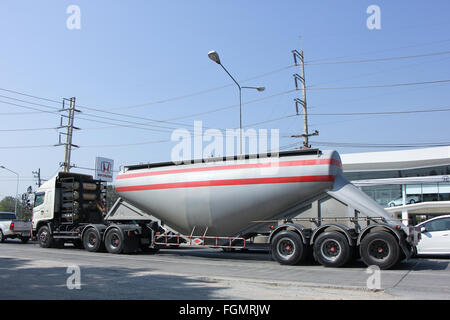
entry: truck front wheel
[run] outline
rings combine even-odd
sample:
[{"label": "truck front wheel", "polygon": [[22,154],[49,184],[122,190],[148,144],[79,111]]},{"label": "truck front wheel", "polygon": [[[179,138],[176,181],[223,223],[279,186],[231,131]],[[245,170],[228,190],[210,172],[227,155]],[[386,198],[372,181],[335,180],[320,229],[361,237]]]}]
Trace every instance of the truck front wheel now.
[{"label": "truck front wheel", "polygon": [[272,257],[281,264],[286,265],[294,265],[299,263],[305,259],[306,253],[306,249],[299,234],[293,231],[281,231],[275,235],[271,242],[271,247]]},{"label": "truck front wheel", "polygon": [[51,248],[53,244],[53,238],[49,229],[48,226],[43,226],[39,229],[37,237],[40,247],[45,248]]},{"label": "truck front wheel", "polygon": [[363,261],[367,266],[375,265],[382,269],[388,269],[392,267],[398,263],[400,259],[400,248],[398,242],[395,237],[391,234],[385,231],[380,231],[376,232],[370,233],[361,241],[360,248],[360,254]]}]

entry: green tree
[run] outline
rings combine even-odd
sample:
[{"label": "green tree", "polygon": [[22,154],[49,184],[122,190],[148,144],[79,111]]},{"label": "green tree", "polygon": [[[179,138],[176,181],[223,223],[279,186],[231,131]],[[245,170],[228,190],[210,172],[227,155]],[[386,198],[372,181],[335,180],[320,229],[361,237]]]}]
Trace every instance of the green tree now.
[{"label": "green tree", "polygon": [[[0,211],[3,212],[15,212],[15,198],[11,196],[8,196],[3,198],[0,202]],[[29,209],[21,203],[23,202],[19,200],[17,203],[17,218],[20,220],[29,220],[31,217],[31,213]]]}]

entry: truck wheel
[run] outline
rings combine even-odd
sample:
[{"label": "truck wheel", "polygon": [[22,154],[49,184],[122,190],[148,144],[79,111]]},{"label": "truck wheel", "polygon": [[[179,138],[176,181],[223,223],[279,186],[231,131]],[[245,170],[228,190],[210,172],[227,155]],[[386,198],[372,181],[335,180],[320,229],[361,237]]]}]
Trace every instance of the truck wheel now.
[{"label": "truck wheel", "polygon": [[314,253],[317,261],[324,266],[329,267],[340,267],[346,264],[350,260],[351,256],[351,249],[346,237],[342,233],[334,231],[329,232],[325,232],[319,235],[314,243]]},{"label": "truck wheel", "polygon": [[368,266],[375,265],[382,269],[388,269],[392,267],[399,262],[400,258],[400,248],[396,239],[393,235],[385,231],[380,231],[378,232],[370,233],[361,241],[360,250],[361,257],[364,263]]},{"label": "truck wheel", "polygon": [[97,252],[100,250],[102,242],[101,236],[97,229],[93,228],[90,228],[84,232],[83,237],[83,245],[86,250],[90,252]]},{"label": "truck wheel", "polygon": [[48,227],[47,226],[43,226],[39,229],[37,237],[40,247],[45,248],[51,248],[53,244],[53,238]]},{"label": "truck wheel", "polygon": [[2,231],[0,229],[0,243],[4,243],[5,242],[5,238]]},{"label": "truck wheel", "polygon": [[118,254],[122,252],[124,248],[124,241],[122,233],[117,229],[113,228],[115,229],[110,229],[107,233],[105,237],[105,245],[106,249],[109,253]]},{"label": "truck wheel", "polygon": [[271,242],[271,247],[272,257],[281,264],[286,265],[294,265],[299,263],[305,258],[306,254],[306,249],[299,234],[295,232],[291,231],[281,231],[275,235]]}]

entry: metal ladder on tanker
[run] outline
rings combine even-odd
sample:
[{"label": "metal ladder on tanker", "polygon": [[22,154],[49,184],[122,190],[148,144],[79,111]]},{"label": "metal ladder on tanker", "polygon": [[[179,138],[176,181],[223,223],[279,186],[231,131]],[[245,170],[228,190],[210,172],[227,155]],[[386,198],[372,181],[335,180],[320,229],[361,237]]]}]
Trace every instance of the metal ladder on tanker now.
[{"label": "metal ladder on tanker", "polygon": [[60,224],[74,224],[74,216],[79,208],[75,208],[77,202],[75,200],[75,191],[76,191],[75,180],[73,177],[69,177],[65,178],[61,178],[61,185],[62,189],[61,196],[61,211]]}]

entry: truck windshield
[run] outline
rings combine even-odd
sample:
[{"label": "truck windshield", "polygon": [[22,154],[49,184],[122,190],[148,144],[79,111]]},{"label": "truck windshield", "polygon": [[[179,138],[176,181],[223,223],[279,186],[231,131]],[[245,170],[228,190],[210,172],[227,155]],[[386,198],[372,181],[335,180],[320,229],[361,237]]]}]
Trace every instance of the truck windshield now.
[{"label": "truck windshield", "polygon": [[10,213],[0,212],[0,221],[11,220],[15,220],[15,215],[14,213]]}]

